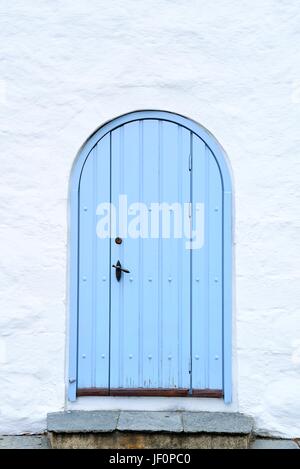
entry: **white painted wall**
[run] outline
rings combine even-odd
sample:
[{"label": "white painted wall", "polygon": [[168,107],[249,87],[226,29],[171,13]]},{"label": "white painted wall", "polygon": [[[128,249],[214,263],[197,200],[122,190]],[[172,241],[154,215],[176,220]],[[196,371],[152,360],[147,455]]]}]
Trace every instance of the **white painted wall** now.
[{"label": "white painted wall", "polygon": [[[300,435],[300,219],[299,215],[300,139],[299,125],[300,119],[300,9],[298,0],[216,0],[212,2],[201,0],[125,0],[40,0],[1,0],[0,146],[1,164],[0,207],[0,286],[1,290],[0,339],[0,433],[36,432],[45,429],[46,412],[64,409],[65,403],[65,378],[67,235],[68,180],[73,161],[80,146],[93,130],[106,120],[131,110],[147,108],[165,109],[189,116],[208,128],[219,140],[229,155],[234,175],[236,211],[236,233],[235,384],[236,397],[232,408],[253,415],[260,430],[292,437]],[[114,401],[113,406],[141,406],[140,401]],[[217,405],[206,400],[196,405],[213,410]],[[95,407],[109,406],[109,401],[97,400]],[[160,408],[170,406],[170,402],[155,401]],[[81,401],[78,405],[92,405]],[[146,405],[152,407],[155,399]]]}]

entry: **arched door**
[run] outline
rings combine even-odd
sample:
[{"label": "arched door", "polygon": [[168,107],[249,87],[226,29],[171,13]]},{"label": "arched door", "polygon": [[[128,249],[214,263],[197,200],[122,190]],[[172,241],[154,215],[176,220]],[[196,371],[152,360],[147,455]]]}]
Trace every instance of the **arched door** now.
[{"label": "arched door", "polygon": [[205,396],[222,397],[225,389],[228,402],[231,394],[230,375],[230,321],[231,221],[230,180],[223,154],[213,138],[199,126],[183,117],[165,112],[142,111],[122,116],[107,124],[94,134],[84,147],[75,165],[71,187],[72,219],[71,323],[70,398],[86,395],[128,395]]}]

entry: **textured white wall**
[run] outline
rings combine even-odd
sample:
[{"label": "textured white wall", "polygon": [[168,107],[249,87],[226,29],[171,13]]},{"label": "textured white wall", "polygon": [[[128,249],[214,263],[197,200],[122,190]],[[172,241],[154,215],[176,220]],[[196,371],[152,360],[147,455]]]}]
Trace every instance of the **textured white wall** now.
[{"label": "textured white wall", "polygon": [[46,413],[65,408],[65,372],[68,179],[73,160],[80,146],[93,130],[106,120],[134,109],[153,108],[170,110],[192,117],[208,128],[219,140],[229,155],[233,171],[236,207],[236,272],[235,353],[237,358],[236,387],[238,409],[255,417],[259,429],[288,436],[300,436],[300,219],[299,215],[300,139],[299,125],[300,119],[300,9],[298,0],[217,0],[210,2],[203,0],[125,0],[40,0],[1,0],[0,117],[1,121],[0,272],[1,304],[0,327],[0,432],[7,433],[44,430]]}]

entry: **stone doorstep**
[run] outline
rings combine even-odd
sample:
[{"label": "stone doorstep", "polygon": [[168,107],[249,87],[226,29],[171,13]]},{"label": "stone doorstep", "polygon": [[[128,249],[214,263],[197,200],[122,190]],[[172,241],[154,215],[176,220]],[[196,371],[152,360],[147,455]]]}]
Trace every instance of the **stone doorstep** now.
[{"label": "stone doorstep", "polygon": [[251,417],[237,413],[207,412],[192,412],[176,411],[172,412],[150,411],[68,411],[47,414],[47,428],[48,432],[57,433],[107,433],[115,431],[126,432],[154,432],[159,433],[163,432],[172,433],[196,433],[242,435],[248,435],[252,433],[253,427],[253,420]]},{"label": "stone doorstep", "polygon": [[48,414],[47,421],[47,426],[50,444],[55,448],[139,448],[188,448],[249,448],[253,427],[253,418],[238,413],[204,412],[191,412],[177,411],[171,412],[129,411],[67,411]]},{"label": "stone doorstep", "polygon": [[49,448],[47,436],[43,434],[38,435],[0,435],[0,449],[47,449]]},{"label": "stone doorstep", "polygon": [[257,438],[251,443],[250,448],[253,449],[300,449],[298,445],[295,441],[286,439],[282,439],[262,438]]}]

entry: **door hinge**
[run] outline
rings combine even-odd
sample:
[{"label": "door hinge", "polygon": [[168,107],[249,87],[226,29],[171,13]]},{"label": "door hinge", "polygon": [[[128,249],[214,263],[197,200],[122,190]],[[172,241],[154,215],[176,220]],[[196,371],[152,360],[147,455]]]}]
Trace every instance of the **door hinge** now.
[{"label": "door hinge", "polygon": [[192,155],[190,152],[189,159],[189,171],[193,170],[192,169]]},{"label": "door hinge", "polygon": [[190,219],[192,216],[192,202],[189,202],[189,212],[188,213]]},{"label": "door hinge", "polygon": [[193,373],[192,372],[192,359],[190,356],[189,363],[189,374]]}]

